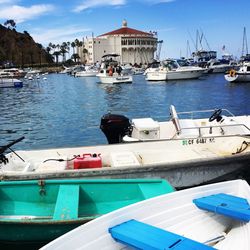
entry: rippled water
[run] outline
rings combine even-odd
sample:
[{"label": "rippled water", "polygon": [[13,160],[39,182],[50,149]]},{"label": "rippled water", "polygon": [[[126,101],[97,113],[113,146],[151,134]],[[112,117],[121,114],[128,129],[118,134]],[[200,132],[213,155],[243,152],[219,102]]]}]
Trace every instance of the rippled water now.
[{"label": "rippled water", "polygon": [[[225,81],[222,74],[207,75],[198,80],[194,80],[163,82],[146,82],[143,75],[135,76],[133,84],[109,85],[98,84],[96,78],[75,78],[68,75],[56,74],[47,75],[47,80],[27,81],[22,89],[0,89],[0,146],[25,135],[25,140],[13,147],[17,149],[32,149],[100,144],[107,143],[105,138],[99,128],[100,119],[102,115],[109,111],[125,115],[130,118],[139,117],[152,117],[159,120],[165,120],[169,114],[169,104],[175,104],[177,111],[184,111],[219,108],[227,108],[236,115],[250,114],[250,84],[231,84]],[[0,245],[0,249],[15,249],[20,246],[8,247]],[[24,247],[28,249],[37,249],[38,245],[30,245]],[[44,243],[39,245],[40,248]]]},{"label": "rippled water", "polygon": [[62,74],[51,74],[46,76],[48,80],[27,81],[22,89],[0,89],[0,146],[25,135],[25,140],[15,146],[16,149],[20,148],[31,149],[87,145],[106,144],[106,139],[100,130],[99,125],[101,116],[109,111],[114,113],[123,114],[130,118],[149,117],[159,120],[167,119],[169,112],[169,105],[174,104],[177,111],[184,111],[219,108],[226,108],[236,115],[250,114],[250,83],[235,84],[226,82],[222,74],[211,74],[196,80],[173,81],[167,82],[146,82],[143,75],[134,76],[134,84],[106,85],[97,83],[97,78],[76,78]]}]

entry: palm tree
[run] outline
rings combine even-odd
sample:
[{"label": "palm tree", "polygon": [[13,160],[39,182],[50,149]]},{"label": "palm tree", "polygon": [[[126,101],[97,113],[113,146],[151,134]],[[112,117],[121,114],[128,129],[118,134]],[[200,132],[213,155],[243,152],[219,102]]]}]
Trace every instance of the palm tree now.
[{"label": "palm tree", "polygon": [[73,50],[73,54],[75,54],[75,48],[76,46],[75,42],[71,42],[71,46]]},{"label": "palm tree", "polygon": [[77,59],[78,61],[80,58],[78,54],[76,53],[74,53],[71,57],[74,61],[75,63]]},{"label": "palm tree", "polygon": [[61,51],[54,51],[53,55],[56,57],[56,64],[58,64],[58,59],[61,54]]},{"label": "palm tree", "polygon": [[60,45],[60,49],[63,59],[62,61],[65,62],[66,60],[66,56],[65,56],[68,51],[69,48],[66,42],[63,42],[61,46]]}]

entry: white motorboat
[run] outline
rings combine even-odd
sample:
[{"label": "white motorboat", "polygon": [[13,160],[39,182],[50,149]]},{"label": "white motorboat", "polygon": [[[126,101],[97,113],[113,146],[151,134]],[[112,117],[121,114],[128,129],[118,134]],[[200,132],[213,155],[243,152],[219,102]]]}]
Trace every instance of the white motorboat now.
[{"label": "white motorboat", "polygon": [[[96,75],[101,83],[108,84],[128,83],[132,83],[133,81],[133,75],[128,73],[128,69],[123,70],[123,69],[115,59],[115,58],[119,56],[120,55],[114,54],[108,54],[103,56],[103,61],[102,61],[99,73]],[[131,71],[129,68],[129,72]]]},{"label": "white motorboat", "polygon": [[15,88],[19,88],[23,87],[23,82],[20,80],[13,78],[1,78],[0,76],[0,88],[8,88],[12,87]]},{"label": "white motorboat", "polygon": [[4,69],[0,70],[0,78],[21,78],[25,76],[26,72],[24,70],[16,68],[6,68],[8,69]]},{"label": "white motorboat", "polygon": [[[195,66],[191,66],[187,64],[185,64],[180,60],[167,59],[161,63],[161,66],[156,70],[148,70],[146,74],[146,80],[151,81],[166,81],[171,80],[190,79],[195,79],[201,77],[202,75],[205,71],[203,68]],[[182,65],[179,64],[182,63]]]},{"label": "white motorboat", "polygon": [[236,71],[237,70],[232,69],[224,76],[227,81],[232,82],[250,82],[250,62],[245,62],[240,68],[240,69]]},{"label": "white motorboat", "polygon": [[1,180],[48,179],[55,178],[120,178],[163,178],[167,180],[176,188],[182,188],[197,185],[208,182],[213,182],[219,179],[225,180],[244,175],[249,171],[250,151],[250,136],[237,133],[232,135],[210,134],[210,131],[216,129],[207,127],[203,132],[207,132],[207,136],[192,135],[164,140],[151,140],[143,142],[124,143],[108,145],[102,145],[73,148],[57,148],[53,149],[17,151],[6,154],[8,148],[21,139],[0,148],[0,176]]},{"label": "white motorboat", "polygon": [[246,115],[240,116],[235,116],[229,111],[225,109],[206,110],[183,112],[177,112],[174,106],[170,105],[170,116],[168,120],[160,122],[150,118],[137,118],[131,120],[125,116],[108,113],[102,117],[100,127],[107,138],[108,142],[112,144],[113,143],[155,140],[164,140],[192,138],[196,139],[199,138],[236,135],[250,135],[250,116]]},{"label": "white motorboat", "polygon": [[207,67],[209,71],[209,73],[225,73],[230,67],[230,65],[225,63],[221,63],[220,61],[215,59],[211,59],[211,60],[207,62]]},{"label": "white motorboat", "polygon": [[41,248],[41,250],[52,250],[56,249],[65,250],[69,249],[76,250],[93,250],[104,249],[108,250],[129,249],[172,249],[199,249],[207,250],[211,249],[226,250],[248,250],[250,245],[250,214],[249,210],[250,194],[250,188],[247,182],[243,180],[233,180],[224,182],[201,186],[167,194],[136,203],[114,211],[82,225],[58,238]]},{"label": "white motorboat", "polygon": [[75,77],[93,77],[97,75],[98,73],[98,69],[93,66],[84,66],[82,70],[75,73]]}]

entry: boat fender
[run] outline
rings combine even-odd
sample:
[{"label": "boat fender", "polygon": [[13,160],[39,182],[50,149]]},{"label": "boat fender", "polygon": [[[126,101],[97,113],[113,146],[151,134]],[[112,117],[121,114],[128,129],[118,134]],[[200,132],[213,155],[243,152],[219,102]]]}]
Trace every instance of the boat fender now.
[{"label": "boat fender", "polygon": [[237,72],[233,69],[232,68],[229,72],[229,75],[232,77],[234,77],[236,73]]}]

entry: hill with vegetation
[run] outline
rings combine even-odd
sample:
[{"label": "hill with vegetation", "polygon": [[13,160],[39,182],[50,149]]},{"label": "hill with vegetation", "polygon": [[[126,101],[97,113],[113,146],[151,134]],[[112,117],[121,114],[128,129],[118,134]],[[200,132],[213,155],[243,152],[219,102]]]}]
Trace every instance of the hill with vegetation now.
[{"label": "hill with vegetation", "polygon": [[24,30],[24,33],[17,32],[14,28],[6,27],[0,24],[0,66],[8,64],[15,66],[29,66],[38,65],[36,66],[47,64],[53,62],[53,57],[45,50],[41,44],[35,42],[28,32]]}]

